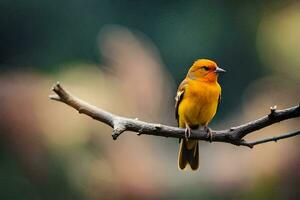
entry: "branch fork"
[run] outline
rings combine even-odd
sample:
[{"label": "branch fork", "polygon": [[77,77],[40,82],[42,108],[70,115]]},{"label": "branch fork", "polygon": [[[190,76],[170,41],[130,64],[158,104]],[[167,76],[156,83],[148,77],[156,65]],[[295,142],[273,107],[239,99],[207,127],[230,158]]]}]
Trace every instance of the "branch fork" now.
[{"label": "branch fork", "polygon": [[126,124],[122,123],[122,120],[121,120],[117,118],[117,119],[114,120],[113,124],[114,124],[113,128],[112,135],[113,140],[116,140],[125,130],[126,132],[127,127],[126,129]]},{"label": "branch fork", "polygon": [[[124,131],[130,131],[135,132],[139,135],[150,135],[167,137],[178,138],[185,138],[185,129],[159,124],[149,123],[141,121],[136,118],[134,119],[118,116],[92,105],[74,96],[62,87],[58,81],[52,88],[55,94],[49,96],[50,99],[64,103],[74,108],[79,112],[108,125],[113,128],[112,137],[115,141]],[[273,141],[276,142],[279,140],[300,135],[300,130],[294,132],[283,134],[279,136],[262,139],[255,141],[247,141],[243,139],[248,134],[284,120],[300,117],[300,103],[299,105],[281,110],[277,110],[277,105],[270,107],[270,113],[263,117],[238,126],[223,130],[211,130],[212,134],[212,138],[207,138],[207,133],[203,130],[192,131],[191,139],[207,141],[228,143],[239,146],[244,146],[252,148],[256,145]]]}]

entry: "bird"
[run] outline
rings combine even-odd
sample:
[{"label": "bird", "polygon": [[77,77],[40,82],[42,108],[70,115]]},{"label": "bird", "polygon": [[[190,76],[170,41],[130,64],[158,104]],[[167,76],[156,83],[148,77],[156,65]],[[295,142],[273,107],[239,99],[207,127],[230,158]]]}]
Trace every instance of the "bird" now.
[{"label": "bird", "polygon": [[221,98],[221,87],[218,81],[218,77],[219,73],[227,72],[218,66],[216,62],[208,59],[197,59],[190,68],[185,78],[181,83],[178,88],[175,100],[175,115],[179,128],[185,128],[185,138],[179,140],[180,143],[178,157],[178,169],[185,170],[188,164],[193,171],[199,169],[199,147],[198,140],[189,139],[192,133],[191,129],[197,129],[201,126],[207,133],[207,137],[212,141],[212,133],[208,125],[215,115],[217,111]]}]

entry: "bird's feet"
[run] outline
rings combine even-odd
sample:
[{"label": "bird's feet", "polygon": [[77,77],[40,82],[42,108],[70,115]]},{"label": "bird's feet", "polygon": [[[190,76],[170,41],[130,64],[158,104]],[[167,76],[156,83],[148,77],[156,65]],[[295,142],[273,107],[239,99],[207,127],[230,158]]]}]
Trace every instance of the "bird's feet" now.
[{"label": "bird's feet", "polygon": [[204,126],[204,131],[208,132],[207,133],[207,138],[209,138],[209,141],[212,142],[212,138],[213,136],[212,132],[210,128],[206,126]]},{"label": "bird's feet", "polygon": [[186,140],[188,140],[191,136],[191,128],[187,125],[186,124],[185,135]]}]

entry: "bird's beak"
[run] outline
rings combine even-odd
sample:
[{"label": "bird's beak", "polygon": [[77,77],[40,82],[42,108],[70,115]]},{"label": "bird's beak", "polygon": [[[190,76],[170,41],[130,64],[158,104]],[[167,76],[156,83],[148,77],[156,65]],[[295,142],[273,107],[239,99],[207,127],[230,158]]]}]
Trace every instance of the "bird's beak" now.
[{"label": "bird's beak", "polygon": [[227,71],[219,67],[217,67],[215,71],[217,73],[225,73]]}]

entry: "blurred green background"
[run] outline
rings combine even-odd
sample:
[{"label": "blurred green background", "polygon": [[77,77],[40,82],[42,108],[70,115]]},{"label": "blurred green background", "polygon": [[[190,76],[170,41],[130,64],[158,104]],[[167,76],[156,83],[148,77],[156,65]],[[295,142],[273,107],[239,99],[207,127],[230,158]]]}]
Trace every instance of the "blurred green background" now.
[{"label": "blurred green background", "polygon": [[[59,81],[69,90],[81,98],[113,113],[148,121],[176,125],[174,117],[174,98],[177,87],[191,65],[198,58],[214,59],[227,73],[219,78],[223,89],[222,102],[217,115],[209,127],[216,129],[227,128],[265,115],[273,105],[283,108],[298,104],[300,97],[300,1],[155,1],[79,0],[70,1],[0,0],[0,195],[0,199],[191,199],[299,199],[300,172],[300,139],[296,138],[258,146],[252,150],[226,144],[200,143],[200,171],[194,172],[177,170],[178,140],[147,136],[137,137],[131,133],[124,134],[116,141],[112,141],[109,127],[79,115],[67,106],[53,102],[48,99],[53,83]],[[250,136],[249,140],[299,129],[299,118],[271,126]]]}]

